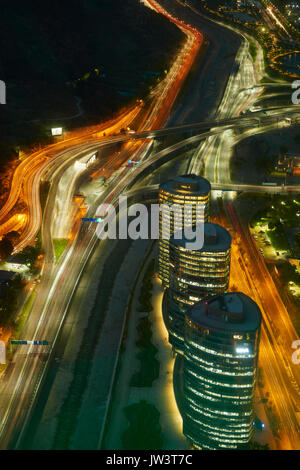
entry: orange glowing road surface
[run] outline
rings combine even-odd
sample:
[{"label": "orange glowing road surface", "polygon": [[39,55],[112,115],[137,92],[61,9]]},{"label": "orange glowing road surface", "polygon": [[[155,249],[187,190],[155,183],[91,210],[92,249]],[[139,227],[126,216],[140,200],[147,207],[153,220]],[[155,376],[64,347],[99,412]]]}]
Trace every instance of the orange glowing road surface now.
[{"label": "orange glowing road surface", "polygon": [[[55,222],[54,210],[59,184],[64,173],[76,160],[90,152],[115,143],[123,143],[120,151],[113,151],[102,158],[95,174],[108,177],[108,184],[87,210],[87,216],[97,216],[98,202],[117,205],[119,197],[144,169],[164,156],[172,147],[149,156],[152,142],[138,132],[160,129],[166,125],[173,105],[203,43],[204,38],[200,32],[171,15],[156,0],[146,0],[147,4],[178,26],[185,33],[185,41],[166,76],[151,93],[150,98],[125,111],[117,118],[99,126],[72,133],[67,138],[36,152],[22,160],[15,172],[8,200],[0,212],[0,235],[18,223],[23,223],[22,237],[16,249],[20,249],[33,242],[38,232],[42,227],[44,256],[41,280],[27,321],[22,331],[24,338],[46,338],[54,345],[83,271],[98,241],[93,223],[81,223],[78,215],[71,233],[68,246],[62,258],[55,265],[52,239]],[[300,407],[300,368],[291,361],[292,351],[291,346],[297,335],[264,261],[251,237],[247,227],[239,216],[230,202],[226,208],[232,229],[233,240],[232,249],[231,283],[255,300],[262,310],[263,318],[259,363],[264,372],[266,390],[269,390],[281,423],[279,449],[300,449],[300,424],[298,418]],[[12,441],[15,448],[20,446],[37,394],[48,364],[40,361],[38,355],[33,357],[25,356],[20,348],[20,354],[14,354],[14,369],[4,384],[0,398],[0,440],[2,449],[8,448]],[[47,204],[43,215],[40,202],[40,184],[43,179],[52,182]],[[27,207],[27,214],[21,214],[22,220],[9,216],[21,195]],[[134,136],[118,134],[122,128],[126,128],[134,121],[138,140]],[[126,165],[129,159],[142,162],[139,167]],[[206,137],[220,131],[212,129],[208,132],[206,127]],[[262,188],[266,191],[277,191],[281,188]],[[222,225],[228,226],[228,220],[222,220]],[[71,188],[67,188],[66,194],[72,194]],[[240,123],[247,118],[237,117]],[[183,143],[176,143],[174,149]]]},{"label": "orange glowing road surface", "polygon": [[16,214],[11,217],[4,223],[0,226],[0,237],[3,237],[4,234],[8,233],[8,232],[21,230],[26,222],[26,214]]},{"label": "orange glowing road surface", "polygon": [[261,309],[263,317],[259,363],[263,370],[267,388],[271,393],[282,427],[278,444],[281,449],[300,449],[300,424],[297,417],[300,401],[300,373],[299,366],[293,364],[291,359],[293,351],[291,347],[293,341],[298,338],[297,334],[261,255],[253,242],[247,226],[243,225],[238,219],[235,210],[230,202],[227,208],[234,229],[233,234],[231,277],[231,282],[257,302]]},{"label": "orange glowing road surface", "polygon": [[[11,186],[11,190],[7,201],[0,211],[0,221],[7,217],[9,213],[17,202],[23,186],[24,190],[24,199],[29,211],[29,217],[22,237],[16,249],[19,250],[28,244],[32,243],[40,227],[42,214],[39,202],[39,186],[42,176],[47,170],[55,165],[60,165],[65,158],[66,149],[75,149],[88,140],[96,140],[108,142],[107,136],[119,132],[122,128],[126,128],[138,115],[142,107],[142,103],[126,112],[117,119],[77,134],[62,141],[48,146],[24,159],[17,168],[14,174]],[[156,129],[164,125],[169,114],[171,108],[203,42],[203,37],[201,33],[168,14],[156,1],[148,0],[152,7],[177,25],[187,35],[187,40],[178,57],[160,87],[159,92],[150,105],[141,127],[142,130]],[[105,132],[106,137],[102,137]]]},{"label": "orange glowing road surface", "polygon": [[[46,338],[54,345],[80,277],[98,239],[95,233],[95,227],[91,224],[81,224],[73,237],[65,254],[55,266],[53,262],[53,250],[51,232],[55,194],[60,176],[69,163],[75,161],[77,157],[102,145],[127,140],[116,136],[106,134],[114,134],[125,128],[139,116],[140,110],[144,108],[139,128],[143,130],[154,129],[165,125],[172,106],[203,42],[201,33],[168,14],[156,1],[149,0],[151,6],[181,28],[187,37],[173,65],[162,82],[158,86],[146,107],[142,102],[123,114],[120,118],[100,127],[52,145],[28,157],[22,161],[15,172],[9,197],[5,205],[0,212],[0,222],[6,217],[17,202],[23,188],[24,198],[28,208],[29,216],[18,249],[32,242],[42,224],[43,241],[45,256],[40,284],[27,321],[22,330],[23,337],[36,338]],[[0,395],[0,429],[1,449],[7,448],[12,441],[16,449],[20,445],[27,422],[48,363],[42,363],[38,357],[23,356],[20,349],[20,355],[14,354],[14,367],[3,387],[3,391]],[[147,158],[147,151],[151,144],[150,140],[130,143],[118,154],[114,154],[103,162],[103,169],[109,173],[112,179],[102,202],[115,202],[126,186],[134,176],[135,168],[123,166],[129,154],[131,159],[142,160]],[[45,212],[42,217],[39,195],[39,185],[45,174],[51,179],[51,187]],[[95,200],[95,207],[90,207],[90,211],[95,213],[98,204]]]},{"label": "orange glowing road surface", "polygon": [[[140,104],[129,110],[116,119],[84,131],[72,132],[70,137],[64,140],[48,146],[41,150],[34,153],[23,159],[17,168],[13,176],[10,193],[5,205],[0,209],[0,221],[8,217],[10,212],[18,201],[22,188],[24,201],[28,209],[29,217],[20,241],[16,247],[19,250],[23,248],[28,244],[32,243],[41,225],[41,212],[39,190],[41,181],[45,172],[55,166],[59,166],[65,163],[66,159],[73,159],[75,150],[90,141],[109,143],[108,137],[102,137],[104,132],[107,136],[120,131],[124,127],[129,125],[138,115],[143,105]],[[73,154],[69,151],[73,149]]]}]

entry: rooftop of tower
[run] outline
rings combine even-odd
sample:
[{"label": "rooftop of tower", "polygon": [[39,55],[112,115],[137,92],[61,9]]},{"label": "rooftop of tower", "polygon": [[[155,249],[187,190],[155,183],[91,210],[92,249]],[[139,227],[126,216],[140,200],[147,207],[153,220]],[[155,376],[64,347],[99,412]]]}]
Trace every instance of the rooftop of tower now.
[{"label": "rooftop of tower", "polygon": [[202,177],[194,174],[187,174],[185,175],[178,176],[165,182],[160,184],[160,189],[168,192],[174,194],[192,194],[196,196],[206,195],[210,192],[211,188],[209,181]]},{"label": "rooftop of tower", "polygon": [[212,329],[239,331],[254,331],[258,329],[261,323],[261,313],[257,304],[249,297],[243,293],[239,292],[230,292],[223,294],[219,294],[205,298],[200,302],[194,305],[187,313],[190,320],[197,325],[205,328]]},{"label": "rooftop of tower", "polygon": [[[213,223],[206,222],[204,225],[204,243],[202,248],[194,251],[225,251],[230,248],[231,244],[231,235],[225,228],[220,225]],[[192,240],[185,238],[183,231],[179,231],[174,234],[170,239],[170,244],[184,248],[186,248],[186,244],[190,244]]]}]

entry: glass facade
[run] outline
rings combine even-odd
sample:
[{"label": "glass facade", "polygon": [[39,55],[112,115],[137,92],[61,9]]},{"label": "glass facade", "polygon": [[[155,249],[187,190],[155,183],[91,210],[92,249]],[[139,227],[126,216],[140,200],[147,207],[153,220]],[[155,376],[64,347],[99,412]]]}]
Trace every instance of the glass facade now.
[{"label": "glass facade", "polygon": [[[209,217],[210,192],[211,188],[210,183],[205,179],[196,175],[184,175],[168,181],[160,185],[159,192],[159,205],[163,204],[173,208],[169,214],[165,212],[163,224],[163,216],[160,211],[159,224],[159,247],[158,254],[159,276],[165,286],[169,287],[169,239],[168,235],[171,236],[178,230],[182,229],[183,219],[183,208],[186,204],[191,206],[191,226],[198,222],[208,222]],[[196,207],[200,205],[204,209],[202,217],[197,217]]]},{"label": "glass facade", "polygon": [[168,299],[168,316],[169,340],[176,351],[182,354],[184,347],[184,321],[186,310],[206,296],[226,292],[228,289],[230,270],[230,260],[231,238],[229,232],[224,228],[216,224],[209,223],[205,223],[204,228],[204,246],[199,250],[190,250],[185,248],[185,239],[178,240],[173,237],[170,239],[169,252],[170,261]]},{"label": "glass facade", "polygon": [[190,309],[185,317],[184,372],[184,404],[183,431],[196,448],[205,449],[231,449],[242,448],[250,441],[253,430],[253,402],[255,390],[261,318],[260,310],[254,301],[242,293],[228,293],[224,295],[208,297]]}]

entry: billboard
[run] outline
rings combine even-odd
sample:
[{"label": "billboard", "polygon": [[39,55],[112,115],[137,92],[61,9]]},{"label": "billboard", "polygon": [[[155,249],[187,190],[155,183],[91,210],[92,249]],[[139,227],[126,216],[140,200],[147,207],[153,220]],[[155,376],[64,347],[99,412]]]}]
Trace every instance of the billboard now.
[{"label": "billboard", "polygon": [[59,127],[57,128],[52,128],[51,130],[52,136],[58,136],[62,135],[63,131],[63,128]]}]

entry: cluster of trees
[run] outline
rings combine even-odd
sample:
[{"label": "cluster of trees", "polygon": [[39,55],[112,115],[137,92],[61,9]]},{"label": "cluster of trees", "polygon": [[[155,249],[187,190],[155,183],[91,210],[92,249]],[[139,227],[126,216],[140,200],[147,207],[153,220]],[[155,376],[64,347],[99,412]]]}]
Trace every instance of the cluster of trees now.
[{"label": "cluster of trees", "polygon": [[269,445],[267,444],[260,444],[259,442],[255,441],[251,441],[247,449],[248,450],[270,450]]},{"label": "cluster of trees", "polygon": [[155,260],[152,260],[149,264],[149,265],[144,275],[141,288],[140,293],[138,300],[139,302],[138,311],[143,312],[150,312],[152,309],[151,299],[152,287],[152,279],[154,274],[155,268]]},{"label": "cluster of trees", "polygon": [[9,286],[4,290],[3,295],[0,299],[0,323],[1,327],[8,327],[13,325],[17,308],[18,300],[18,296],[22,288],[26,285],[26,281],[22,279],[20,275],[16,275],[10,282],[9,280]]},{"label": "cluster of trees", "polygon": [[129,406],[125,408],[125,414],[129,422],[129,425],[127,429],[121,437],[123,450],[142,450],[149,449],[158,450],[162,449],[163,443],[163,439],[162,430],[159,422],[160,414],[154,405],[148,403],[144,400],[139,401],[141,402]]},{"label": "cluster of trees", "polygon": [[5,260],[10,256],[12,252],[14,247],[18,241],[20,237],[20,234],[16,231],[12,231],[3,236],[2,240],[0,242],[0,261],[4,261]]},{"label": "cluster of trees", "polygon": [[[13,231],[5,235],[0,242],[0,262],[6,261],[12,253],[14,245],[20,236],[18,232]],[[41,253],[41,247],[38,241],[35,246],[28,246],[23,249],[21,253],[23,259],[23,263],[28,265],[32,273],[36,270],[36,261],[38,257]]]},{"label": "cluster of trees", "polygon": [[9,235],[5,235],[0,242],[0,261],[3,261],[7,259],[11,254],[13,250],[13,245],[11,241],[8,236]]},{"label": "cluster of trees", "polygon": [[277,267],[280,273],[280,277],[283,283],[287,283],[291,281],[298,285],[300,285],[300,276],[299,272],[295,269],[295,267],[288,263],[283,264]]},{"label": "cluster of trees", "polygon": [[138,387],[151,387],[154,380],[158,378],[160,369],[160,364],[156,357],[158,350],[152,343],[152,339],[153,335],[152,331],[152,327],[149,315],[152,310],[151,298],[152,288],[152,279],[154,274],[155,264],[155,260],[152,260],[149,264],[144,276],[140,293],[138,311],[148,313],[148,316],[139,319],[137,326],[137,333],[138,335],[136,344],[140,349],[137,356],[140,362],[139,370],[134,374],[131,380],[131,386]]},{"label": "cluster of trees", "polygon": [[297,233],[294,237],[294,242],[295,248],[298,253],[300,253],[300,233]]}]

